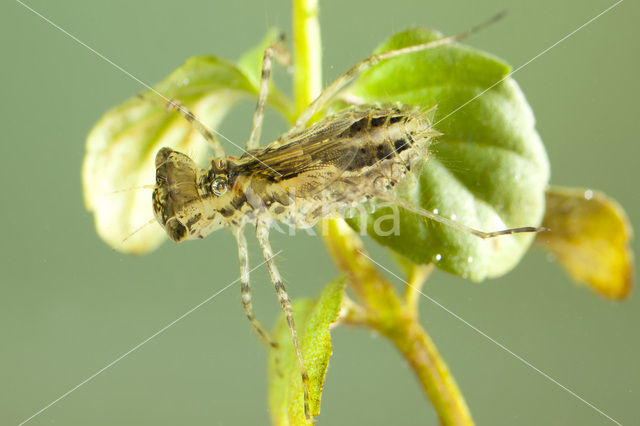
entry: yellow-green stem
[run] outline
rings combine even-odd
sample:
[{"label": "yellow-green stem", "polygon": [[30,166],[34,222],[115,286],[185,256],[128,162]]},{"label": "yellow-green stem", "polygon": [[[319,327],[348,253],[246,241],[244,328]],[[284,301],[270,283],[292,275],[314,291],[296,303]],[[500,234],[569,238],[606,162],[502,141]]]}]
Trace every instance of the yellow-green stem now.
[{"label": "yellow-green stem", "polygon": [[[418,321],[415,294],[408,292],[407,300],[398,297],[392,286],[361,252],[362,242],[342,219],[324,221],[320,226],[325,241],[337,264],[350,278],[349,284],[363,306],[360,311],[358,323],[377,330],[393,342],[415,372],[425,392],[433,404],[442,425],[471,426],[473,422],[465,402],[453,378],[430,338]],[[293,31],[295,64],[294,77],[294,94],[297,113],[301,112],[321,91],[321,47],[317,0],[293,0]],[[415,284],[421,285],[420,275],[428,275],[428,269],[415,269]],[[353,303],[354,315],[359,306]]]},{"label": "yellow-green stem", "polygon": [[[348,283],[362,305],[361,309],[357,306],[347,306],[350,310],[344,318],[346,322],[356,325],[363,325],[374,329],[393,342],[412,368],[433,405],[442,425],[471,426],[473,422],[470,413],[453,377],[434,344],[419,322],[416,304],[412,299],[404,300],[397,295],[392,284],[375,268],[364,253],[362,242],[351,228],[343,221],[331,221],[326,228],[325,242],[338,267],[348,275]],[[423,268],[414,274],[411,284],[420,287],[420,274],[426,278],[430,268]]]},{"label": "yellow-green stem", "polygon": [[294,56],[295,63],[294,76],[294,95],[297,113],[299,113],[320,93],[322,86],[321,47],[320,30],[318,19],[318,5],[317,0],[293,0],[293,24]]}]

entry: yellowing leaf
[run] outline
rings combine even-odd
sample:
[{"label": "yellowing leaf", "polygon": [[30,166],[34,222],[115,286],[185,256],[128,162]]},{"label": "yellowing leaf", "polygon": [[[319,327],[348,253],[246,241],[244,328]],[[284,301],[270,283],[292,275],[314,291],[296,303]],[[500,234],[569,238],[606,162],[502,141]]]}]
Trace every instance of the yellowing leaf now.
[{"label": "yellowing leaf", "polygon": [[[137,188],[155,185],[155,156],[159,149],[166,146],[187,154],[203,167],[212,154],[202,136],[178,113],[166,111],[162,105],[167,101],[149,90],[142,98],[133,98],[107,112],[91,131],[87,139],[85,159],[83,165],[83,188],[86,208],[94,213],[96,231],[108,244],[119,251],[138,254],[154,250],[165,238],[164,230],[156,224],[140,227],[153,220],[151,189]],[[259,73],[261,56],[252,51],[243,57],[239,67],[225,60],[210,56],[191,57],[154,89],[165,97],[181,102],[211,129],[215,129],[224,117],[240,98],[257,96],[259,83],[253,76]],[[273,86],[268,102],[286,116],[291,117],[292,103]],[[244,146],[246,141],[237,141],[236,146]]]},{"label": "yellowing leaf", "polygon": [[[89,134],[83,168],[83,181],[85,202],[88,209],[94,212],[96,228],[99,234],[109,245],[123,252],[142,253],[151,250],[164,240],[164,231],[156,224],[146,227],[122,244],[123,239],[154,217],[150,190],[122,191],[141,186],[155,184],[155,155],[160,148],[167,146],[188,154],[197,161],[206,158],[210,152],[201,136],[178,114],[165,111],[160,104],[165,100],[150,92],[144,96],[152,100],[134,98],[106,113]],[[168,98],[177,99],[189,108],[209,126],[215,128],[233,103],[241,96],[255,94],[255,89],[245,76],[230,63],[213,57],[191,58],[156,89]],[[193,88],[194,80],[198,80],[201,84]]]},{"label": "yellowing leaf", "polygon": [[[314,418],[319,415],[321,393],[332,349],[329,331],[330,325],[336,321],[340,309],[345,282],[345,278],[339,278],[328,284],[317,301],[305,300],[299,301],[293,305],[297,331],[305,364],[310,382],[310,406],[311,414]],[[273,338],[279,345],[278,349],[272,350],[269,361],[269,404],[271,412],[272,423],[279,426],[313,424],[305,418],[303,400],[303,389],[300,371],[285,318],[282,314],[274,330]]]},{"label": "yellowing leaf", "polygon": [[618,203],[601,192],[583,189],[554,187],[547,191],[546,198],[547,208],[543,224],[552,231],[538,234],[536,241],[545,249],[551,252],[574,280],[586,284],[603,296],[614,299],[623,299],[629,294],[633,277],[633,256],[629,244],[633,233],[624,210]]}]

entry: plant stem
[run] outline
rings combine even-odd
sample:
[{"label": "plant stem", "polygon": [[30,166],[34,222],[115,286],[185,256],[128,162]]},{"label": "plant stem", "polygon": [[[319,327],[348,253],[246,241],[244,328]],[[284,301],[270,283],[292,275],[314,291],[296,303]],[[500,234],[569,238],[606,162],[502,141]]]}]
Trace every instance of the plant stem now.
[{"label": "plant stem", "polygon": [[[433,405],[442,425],[473,425],[473,420],[459,389],[433,342],[419,322],[415,303],[412,299],[404,300],[396,294],[393,286],[375,267],[364,254],[362,242],[351,228],[343,221],[331,221],[327,227],[328,234],[325,238],[325,242],[339,268],[347,274],[350,287],[363,305],[362,311],[352,306],[344,319],[347,323],[367,326],[374,329],[393,342],[412,368]],[[415,274],[426,276],[430,268],[418,267],[423,269]],[[419,285],[420,277],[414,275],[412,282]]]},{"label": "plant stem", "polygon": [[[321,233],[336,263],[349,277],[349,284],[361,303],[362,307],[352,302],[352,315],[344,319],[374,329],[390,339],[411,365],[425,392],[433,404],[442,425],[474,425],[467,406],[454,380],[432,341],[418,321],[416,292],[408,292],[406,301],[397,295],[393,287],[363,254],[363,247],[360,239],[342,219],[324,220],[320,225]],[[321,91],[321,47],[317,0],[293,0],[293,22],[295,66],[294,75],[294,94],[296,108],[299,114]],[[430,271],[430,267],[415,267],[410,280],[419,288]]]},{"label": "plant stem", "polygon": [[320,93],[322,86],[321,47],[320,30],[318,19],[318,7],[317,0],[293,0],[293,32],[295,68],[294,73],[294,98],[298,114]]},{"label": "plant stem", "polygon": [[434,268],[433,264],[426,265],[426,266],[414,264],[411,269],[407,274],[407,282],[410,284],[406,286],[405,297],[405,302],[409,308],[415,312],[417,312],[419,302],[421,294],[421,290],[426,280]]},{"label": "plant stem", "polygon": [[417,321],[404,321],[396,325],[392,334],[387,334],[410,365],[420,382],[424,390],[433,404],[442,425],[474,425],[470,413],[453,377],[430,337]]}]

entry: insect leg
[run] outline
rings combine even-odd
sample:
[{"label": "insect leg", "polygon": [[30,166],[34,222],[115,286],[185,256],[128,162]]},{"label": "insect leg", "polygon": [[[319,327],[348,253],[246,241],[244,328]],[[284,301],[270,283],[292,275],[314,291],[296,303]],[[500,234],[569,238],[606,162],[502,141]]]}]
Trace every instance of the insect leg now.
[{"label": "insect leg", "polygon": [[262,250],[272,281],[274,285],[283,311],[284,311],[300,370],[304,393],[304,411],[307,419],[311,419],[309,403],[310,399],[309,390],[309,378],[307,374],[299,344],[292,311],[292,307],[281,277],[279,272],[273,260],[273,252],[268,239],[269,225],[263,221],[258,220],[256,227],[257,238]]},{"label": "insect leg", "polygon": [[243,306],[247,316],[251,324],[258,334],[266,344],[273,348],[277,348],[277,344],[269,335],[257,320],[253,314],[249,276],[249,262],[247,244],[244,234],[244,229],[241,227],[234,227],[233,232],[237,241],[241,271],[241,297]]},{"label": "insect leg", "polygon": [[460,41],[500,19],[504,16],[504,11],[485,22],[465,32],[426,43],[406,47],[376,54],[370,56],[354,66],[328,86],[299,116],[294,127],[290,131],[290,133],[296,132],[305,128],[308,121],[320,110],[337,95],[340,90],[348,84],[361,73],[384,60],[396,57],[426,50]]},{"label": "insect leg", "polygon": [[[220,143],[214,135],[196,116],[177,100],[164,98],[164,102],[161,102],[162,107],[170,111],[175,111],[181,114],[204,138],[211,147],[213,149],[215,157],[220,158],[225,157],[226,155]],[[138,97],[144,100],[157,103],[160,103],[153,100],[148,96],[140,94]]]},{"label": "insect leg", "polygon": [[467,226],[424,209],[413,205],[403,200],[397,198],[385,197],[384,195],[377,197],[396,204],[402,208],[455,229],[461,231],[469,233],[484,239],[496,237],[502,235],[549,231],[549,228],[539,227],[525,227],[513,228],[490,232],[484,232]]},{"label": "insect leg", "polygon": [[264,115],[264,109],[266,104],[269,88],[272,60],[275,55],[279,62],[286,65],[289,61],[289,56],[284,39],[284,35],[281,35],[279,40],[266,48],[263,58],[262,67],[260,87],[258,101],[254,115],[252,129],[246,148],[248,150],[258,148]]}]

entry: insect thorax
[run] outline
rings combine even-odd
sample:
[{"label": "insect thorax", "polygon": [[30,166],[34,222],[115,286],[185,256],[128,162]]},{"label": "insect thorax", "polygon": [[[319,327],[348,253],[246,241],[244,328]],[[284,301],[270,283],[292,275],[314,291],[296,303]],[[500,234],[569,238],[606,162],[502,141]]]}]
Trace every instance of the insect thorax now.
[{"label": "insect thorax", "polygon": [[391,191],[415,165],[417,161],[426,157],[431,139],[439,133],[431,129],[429,111],[413,108],[390,107],[348,109],[326,118],[302,131],[283,135],[279,140],[260,149],[248,152],[239,158],[212,159],[209,169],[201,170],[188,156],[167,148],[160,149],[156,158],[156,187],[153,194],[153,206],[156,217],[173,241],[203,237],[222,226],[240,226],[258,220],[277,220],[296,227],[314,226],[320,219],[342,213],[347,209],[384,195]]}]

